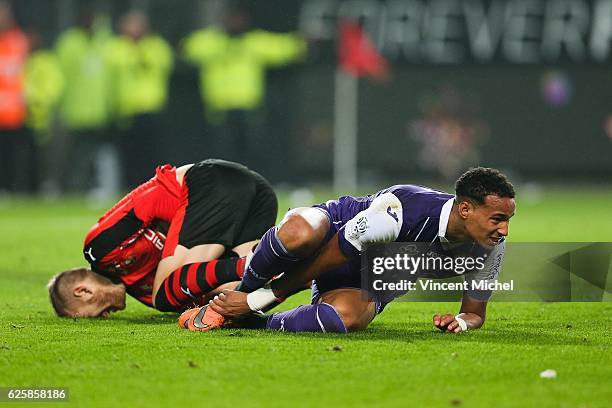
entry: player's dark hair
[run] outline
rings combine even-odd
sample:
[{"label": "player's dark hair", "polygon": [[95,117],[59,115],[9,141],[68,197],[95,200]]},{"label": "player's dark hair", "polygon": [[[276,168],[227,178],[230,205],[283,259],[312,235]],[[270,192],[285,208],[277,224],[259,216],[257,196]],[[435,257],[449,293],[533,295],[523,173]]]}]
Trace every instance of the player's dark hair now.
[{"label": "player's dark hair", "polygon": [[85,279],[88,273],[88,269],[84,268],[74,268],[62,272],[54,276],[49,282],[47,286],[51,303],[56,314],[61,317],[66,317],[71,316],[68,311],[68,304],[70,300],[71,287],[78,281]]},{"label": "player's dark hair", "polygon": [[462,199],[467,199],[477,204],[484,204],[486,195],[495,195],[502,197],[515,198],[515,193],[514,188],[505,175],[495,168],[476,167],[469,170],[460,176],[455,185],[455,190],[456,196]]}]

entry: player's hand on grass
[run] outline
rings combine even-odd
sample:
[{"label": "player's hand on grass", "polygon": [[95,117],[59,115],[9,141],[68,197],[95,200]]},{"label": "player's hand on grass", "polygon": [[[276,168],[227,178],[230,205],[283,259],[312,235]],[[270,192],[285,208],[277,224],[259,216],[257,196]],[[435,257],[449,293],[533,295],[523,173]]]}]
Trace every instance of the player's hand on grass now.
[{"label": "player's hand on grass", "polygon": [[437,314],[433,316],[433,325],[442,331],[457,333],[463,331],[461,327],[457,321],[454,315],[450,314],[441,315]]},{"label": "player's hand on grass", "polygon": [[247,302],[247,293],[226,289],[225,289],[209,303],[209,307],[226,317],[234,317],[243,315],[252,312]]}]

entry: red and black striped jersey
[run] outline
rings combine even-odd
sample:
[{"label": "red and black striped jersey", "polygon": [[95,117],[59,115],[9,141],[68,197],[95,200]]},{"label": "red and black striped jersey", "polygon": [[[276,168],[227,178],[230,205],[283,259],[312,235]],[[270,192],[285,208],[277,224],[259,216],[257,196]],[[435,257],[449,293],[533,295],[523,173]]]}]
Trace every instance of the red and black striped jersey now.
[{"label": "red and black striped jersey", "polygon": [[128,293],[147,305],[152,306],[151,296],[154,277],[157,266],[161,258],[166,236],[153,229],[160,221],[169,223],[181,204],[183,197],[183,190],[176,178],[176,167],[169,165],[156,168],[156,174],[153,178],[137,187],[106,212],[90,230],[85,238],[83,253],[93,270],[126,285]]}]

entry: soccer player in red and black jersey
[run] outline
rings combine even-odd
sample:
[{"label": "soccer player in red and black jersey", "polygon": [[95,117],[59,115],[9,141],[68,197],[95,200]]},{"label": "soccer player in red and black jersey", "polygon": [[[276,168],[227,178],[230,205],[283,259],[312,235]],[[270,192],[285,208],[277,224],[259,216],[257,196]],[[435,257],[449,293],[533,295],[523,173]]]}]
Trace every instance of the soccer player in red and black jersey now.
[{"label": "soccer player in red and black jersey", "polygon": [[[78,268],[62,272],[51,280],[49,287],[51,301],[57,315],[64,316],[97,317],[125,307],[125,292],[143,303],[162,311],[179,311],[204,301],[206,295],[212,295],[230,283],[241,280],[246,256],[266,230],[275,224],[277,210],[277,198],[269,183],[260,175],[239,164],[220,160],[210,159],[178,168],[168,165],[158,167],[154,177],[132,191],[110,209],[90,230],[85,239],[83,252],[92,269]],[[162,232],[168,225],[167,236]]]}]

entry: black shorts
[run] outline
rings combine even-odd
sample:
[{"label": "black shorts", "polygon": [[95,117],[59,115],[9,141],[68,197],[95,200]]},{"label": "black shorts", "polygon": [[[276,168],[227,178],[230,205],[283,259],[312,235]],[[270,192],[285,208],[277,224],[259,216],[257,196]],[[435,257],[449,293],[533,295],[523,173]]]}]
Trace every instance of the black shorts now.
[{"label": "black shorts", "polygon": [[184,179],[184,185],[188,188],[183,216],[173,219],[172,224],[180,222],[180,225],[171,225],[171,231],[178,231],[178,244],[188,248],[204,244],[220,244],[230,249],[243,243],[259,239],[270,228],[275,224],[278,206],[277,198],[269,182],[257,173],[240,164],[216,159],[208,159],[193,165],[187,172]]}]

